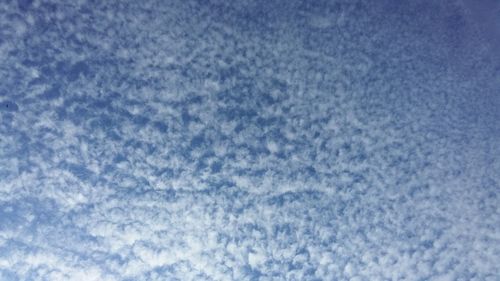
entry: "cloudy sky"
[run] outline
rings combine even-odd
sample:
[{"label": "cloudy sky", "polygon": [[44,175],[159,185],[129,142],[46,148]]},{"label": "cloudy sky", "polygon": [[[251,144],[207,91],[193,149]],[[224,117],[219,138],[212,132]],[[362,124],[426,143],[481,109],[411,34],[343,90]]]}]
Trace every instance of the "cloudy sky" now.
[{"label": "cloudy sky", "polygon": [[500,20],[500,5],[491,0],[396,1],[340,0],[214,0],[116,1],[8,0],[0,2],[0,280],[473,280],[500,280]]}]

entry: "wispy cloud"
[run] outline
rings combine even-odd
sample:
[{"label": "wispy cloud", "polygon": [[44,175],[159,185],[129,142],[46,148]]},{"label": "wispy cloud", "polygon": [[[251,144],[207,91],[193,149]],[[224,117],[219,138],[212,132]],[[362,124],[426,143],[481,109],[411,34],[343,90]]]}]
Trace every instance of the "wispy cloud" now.
[{"label": "wispy cloud", "polygon": [[[0,280],[462,280],[495,280],[499,278],[499,143],[494,108],[498,102],[488,81],[495,64],[484,60],[490,54],[467,41],[461,58],[446,56],[455,46],[449,41],[460,32],[470,32],[469,27],[441,25],[441,16],[459,19],[466,16],[466,8],[448,3],[399,6],[392,4],[294,1],[271,3],[264,1],[172,1],[168,3],[126,1],[107,3],[18,0],[0,4],[0,264]],[[464,65],[482,65],[465,77]]]}]

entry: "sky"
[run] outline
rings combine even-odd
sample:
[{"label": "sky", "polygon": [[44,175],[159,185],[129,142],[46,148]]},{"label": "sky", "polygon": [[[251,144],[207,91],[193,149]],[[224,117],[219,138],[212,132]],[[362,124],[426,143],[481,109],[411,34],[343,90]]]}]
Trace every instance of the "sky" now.
[{"label": "sky", "polygon": [[120,1],[0,0],[0,280],[407,280],[500,280],[500,4],[492,0],[411,1],[325,0],[211,0]]}]

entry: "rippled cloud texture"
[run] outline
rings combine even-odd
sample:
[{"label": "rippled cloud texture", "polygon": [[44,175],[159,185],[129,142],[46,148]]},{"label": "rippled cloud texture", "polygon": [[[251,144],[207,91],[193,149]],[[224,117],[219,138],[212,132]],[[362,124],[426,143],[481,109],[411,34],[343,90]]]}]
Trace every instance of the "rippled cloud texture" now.
[{"label": "rippled cloud texture", "polygon": [[493,1],[285,1],[243,0],[91,1],[8,0],[0,2],[0,280],[499,280],[500,248],[500,97],[500,74],[497,13],[500,9]]}]

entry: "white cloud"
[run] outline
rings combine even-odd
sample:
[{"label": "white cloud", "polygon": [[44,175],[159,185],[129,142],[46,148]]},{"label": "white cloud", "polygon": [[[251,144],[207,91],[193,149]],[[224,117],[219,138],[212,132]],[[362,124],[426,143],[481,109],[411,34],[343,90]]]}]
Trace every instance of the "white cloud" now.
[{"label": "white cloud", "polygon": [[[287,2],[278,8],[261,0],[249,4],[182,1],[165,5],[126,1],[118,5],[98,3],[17,2],[0,4],[2,27],[0,109],[0,279],[101,280],[256,280],[294,280],[479,279],[496,278],[499,256],[498,175],[498,142],[492,132],[494,113],[475,116],[470,101],[483,83],[475,78],[459,80],[456,74],[442,70],[447,61],[439,55],[446,53],[446,45],[418,33],[433,24],[423,17],[414,18],[406,8],[379,22],[380,5],[362,1],[358,5]],[[461,15],[443,8],[449,4],[436,4],[436,15]],[[473,77],[487,77],[487,66]],[[451,39],[442,28],[437,33]]]}]

